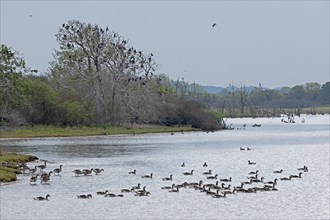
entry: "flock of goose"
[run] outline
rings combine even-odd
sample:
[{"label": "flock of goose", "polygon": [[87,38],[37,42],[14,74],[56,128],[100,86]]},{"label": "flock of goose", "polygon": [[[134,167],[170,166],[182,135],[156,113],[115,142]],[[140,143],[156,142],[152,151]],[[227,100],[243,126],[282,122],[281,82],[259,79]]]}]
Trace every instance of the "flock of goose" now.
[{"label": "flock of goose", "polygon": [[[173,183],[174,179],[172,174],[167,177],[163,177],[160,179],[164,182],[171,182],[171,184],[161,187],[161,190],[166,190],[171,193],[178,193],[184,189],[193,189],[213,198],[226,198],[227,195],[239,193],[253,193],[269,191],[277,191],[278,181],[289,181],[295,178],[302,178],[303,172],[308,172],[308,167],[306,166],[296,169],[299,171],[298,175],[290,175],[286,177],[278,177],[273,180],[266,181],[264,177],[259,177],[259,170],[252,171],[247,174],[247,181],[240,181],[240,185],[236,186],[232,183],[232,177],[226,178],[218,178],[218,174],[213,174],[211,168],[210,170],[206,161],[202,166],[206,171],[202,173],[203,179],[197,182],[189,182]],[[62,171],[62,165],[50,171],[46,172],[47,164],[45,160],[44,164],[38,165],[33,168],[29,168],[28,166],[24,165],[22,169],[24,173],[27,173],[32,175],[30,179],[30,185],[36,185],[39,178],[41,184],[49,184],[52,175],[55,176],[60,176]],[[120,189],[121,194],[114,193],[107,190],[94,193],[98,196],[111,197],[124,197],[124,194],[132,193],[136,196],[148,196],[152,194],[151,192],[147,190],[147,186],[142,186],[139,182],[138,184],[127,188]],[[81,170],[77,169],[72,171],[75,177],[83,176],[100,175],[106,170],[98,168],[92,168],[90,169],[83,169]],[[137,176],[134,178],[151,179],[149,180],[155,179],[153,173],[145,175],[139,175],[136,169],[133,170],[126,173],[130,176]],[[76,195],[78,199],[93,199],[93,194],[82,194],[80,195]],[[45,197],[41,196],[35,197],[32,199],[39,201],[45,201],[49,200],[50,196],[48,193]],[[193,168],[192,170],[186,172],[182,172],[182,176],[193,176],[195,171]],[[283,173],[283,169],[278,170],[274,170],[273,173],[275,176]],[[254,165],[257,163],[248,160],[248,165]],[[208,180],[214,180],[214,183],[203,183]],[[183,161],[180,167],[183,169],[186,165]],[[245,150],[244,148],[240,148],[240,150]]]}]

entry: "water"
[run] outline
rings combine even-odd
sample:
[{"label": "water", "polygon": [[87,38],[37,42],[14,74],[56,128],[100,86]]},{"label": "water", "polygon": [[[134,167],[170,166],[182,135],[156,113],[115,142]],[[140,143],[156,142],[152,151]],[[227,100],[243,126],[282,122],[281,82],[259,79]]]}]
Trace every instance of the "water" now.
[{"label": "water", "polygon": [[[239,129],[211,133],[199,132],[168,134],[154,134],[130,136],[126,135],[76,138],[53,138],[14,140],[1,140],[0,145],[2,150],[20,153],[32,154],[49,161],[46,171],[50,171],[62,164],[63,170],[60,177],[52,177],[49,185],[43,185],[38,181],[36,187],[29,184],[30,175],[19,175],[17,182],[0,186],[1,200],[0,219],[330,219],[329,177],[329,115],[324,116],[304,116],[306,123],[301,123],[298,117],[295,124],[283,124],[279,118],[243,119],[228,119],[227,123]],[[211,169],[213,174],[218,174],[219,178],[232,178],[231,186],[239,186],[241,181],[246,181],[248,172],[259,170],[259,177],[263,176],[268,181],[298,173],[297,167],[308,166],[309,172],[303,173],[302,178],[278,182],[278,191],[253,193],[249,194],[237,193],[226,198],[216,199],[190,188],[182,188],[179,193],[170,193],[160,187],[169,186],[173,183],[194,182],[215,183],[215,180],[208,180],[202,173]],[[121,188],[131,188],[139,183],[152,193],[147,197],[138,197],[131,193],[126,193],[123,197],[107,198],[97,195],[96,192],[108,190],[119,195]],[[75,177],[72,171],[76,169],[88,169],[97,167],[106,170],[100,175]],[[32,200],[37,196],[44,196],[49,193],[52,197],[46,202]],[[77,199],[76,194],[93,194],[92,200]],[[162,177],[167,177],[173,173],[173,182],[162,181]],[[153,173],[154,179],[142,179],[140,175],[144,175]],[[194,176],[184,176],[182,172],[189,172],[194,169]],[[250,147],[252,151],[239,151],[240,147]],[[137,175],[127,175],[132,169],[137,169]],[[273,170],[284,169],[283,174],[274,174]],[[257,165],[248,165],[248,160],[255,161]],[[254,123],[261,124],[259,128],[251,127]],[[202,167],[203,162],[208,162],[208,167]],[[185,161],[186,167],[179,167]],[[28,166],[33,167],[37,163],[32,163]],[[263,186],[258,183],[253,186]]]}]

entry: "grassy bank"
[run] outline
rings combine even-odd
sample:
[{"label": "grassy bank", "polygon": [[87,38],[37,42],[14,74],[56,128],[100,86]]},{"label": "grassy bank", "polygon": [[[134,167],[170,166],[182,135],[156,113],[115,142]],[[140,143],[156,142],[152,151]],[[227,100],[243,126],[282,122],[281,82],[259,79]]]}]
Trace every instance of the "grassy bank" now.
[{"label": "grassy bank", "polygon": [[37,157],[29,155],[25,155],[10,153],[2,153],[0,150],[0,182],[9,182],[14,181],[17,179],[16,175],[21,173],[20,168],[22,164],[23,163],[30,162],[38,159]]},{"label": "grassy bank", "polygon": [[0,132],[0,138],[25,138],[48,137],[63,137],[86,136],[105,135],[128,134],[133,134],[156,133],[172,132],[191,131],[195,131],[199,130],[189,127],[175,127],[153,126],[142,126],[130,128],[122,127],[118,126],[98,127],[66,127],[66,128],[54,126],[42,125],[36,125],[32,126],[26,126],[11,130],[7,131]]}]

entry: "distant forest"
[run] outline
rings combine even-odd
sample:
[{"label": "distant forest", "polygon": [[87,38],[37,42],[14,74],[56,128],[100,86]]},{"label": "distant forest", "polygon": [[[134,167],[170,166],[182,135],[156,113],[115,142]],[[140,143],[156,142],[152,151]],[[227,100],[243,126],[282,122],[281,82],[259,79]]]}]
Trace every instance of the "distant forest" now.
[{"label": "distant forest", "polygon": [[55,36],[60,48],[53,53],[54,58],[47,73],[41,73],[28,67],[20,53],[4,44],[0,47],[0,126],[17,126],[27,124],[51,124],[59,126],[95,126],[118,125],[130,127],[136,124],[149,124],[171,126],[189,125],[206,130],[217,130],[223,128],[222,120],[223,116],[247,115],[264,116],[267,109],[279,109],[283,111],[292,108],[310,107],[330,104],[330,81],[322,85],[313,82],[291,88],[285,87],[279,90],[272,90],[261,88],[248,89],[243,85],[237,87],[233,86],[222,90],[216,94],[207,93],[207,88],[197,84],[191,84],[182,80],[173,80],[163,74],[156,74],[157,66],[154,55],[145,53],[129,44],[128,40],[116,32],[106,27],[85,23],[75,20],[71,20],[61,26]]}]

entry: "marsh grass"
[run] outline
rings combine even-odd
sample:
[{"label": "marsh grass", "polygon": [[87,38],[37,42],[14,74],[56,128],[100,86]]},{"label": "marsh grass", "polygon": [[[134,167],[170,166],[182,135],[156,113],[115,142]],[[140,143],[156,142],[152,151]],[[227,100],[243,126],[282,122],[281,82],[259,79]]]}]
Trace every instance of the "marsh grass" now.
[{"label": "marsh grass", "polygon": [[17,179],[16,175],[21,173],[20,168],[22,164],[23,163],[30,162],[38,159],[36,156],[26,155],[11,153],[6,153],[0,152],[0,182],[9,182],[14,181]]}]

